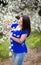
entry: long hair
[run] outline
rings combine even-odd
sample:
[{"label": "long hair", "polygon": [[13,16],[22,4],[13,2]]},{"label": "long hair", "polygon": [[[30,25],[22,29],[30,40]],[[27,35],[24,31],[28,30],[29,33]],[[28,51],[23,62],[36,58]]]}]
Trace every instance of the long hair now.
[{"label": "long hair", "polygon": [[22,19],[23,19],[22,30],[28,30],[29,32],[30,33],[26,36],[29,36],[31,31],[30,20],[30,18],[28,16],[24,15],[23,14]]}]

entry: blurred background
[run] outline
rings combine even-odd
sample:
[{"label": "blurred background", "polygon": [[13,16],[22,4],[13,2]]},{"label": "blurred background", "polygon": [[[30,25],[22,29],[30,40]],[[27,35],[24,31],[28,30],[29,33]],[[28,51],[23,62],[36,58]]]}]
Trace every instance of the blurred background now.
[{"label": "blurred background", "polygon": [[[12,62],[10,61],[12,60],[8,58],[11,58],[11,53],[9,49],[10,42],[8,36],[6,34],[6,27],[11,25],[12,22],[14,22],[14,23],[18,21],[17,17],[19,17],[23,15],[28,15],[30,17],[31,25],[31,35],[27,38],[26,42],[28,49],[28,53],[27,57],[25,61],[27,61],[23,64],[25,65],[28,64],[29,65],[41,65],[41,0],[0,0],[0,65],[3,65],[1,64],[6,65],[10,65]],[[6,59],[9,61],[6,63],[11,62],[10,64],[7,64],[5,63],[5,59]],[[4,64],[3,62],[4,59]],[[7,23],[7,21],[8,21],[8,22]],[[25,64],[25,63],[26,63],[26,64]]]}]

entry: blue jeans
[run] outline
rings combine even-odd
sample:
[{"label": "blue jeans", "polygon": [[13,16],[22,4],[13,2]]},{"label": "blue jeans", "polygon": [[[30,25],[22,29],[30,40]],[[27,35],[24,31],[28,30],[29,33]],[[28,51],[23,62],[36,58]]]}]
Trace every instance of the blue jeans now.
[{"label": "blue jeans", "polygon": [[26,53],[12,53],[13,61],[14,61],[14,65],[22,65],[23,62],[25,57]]}]

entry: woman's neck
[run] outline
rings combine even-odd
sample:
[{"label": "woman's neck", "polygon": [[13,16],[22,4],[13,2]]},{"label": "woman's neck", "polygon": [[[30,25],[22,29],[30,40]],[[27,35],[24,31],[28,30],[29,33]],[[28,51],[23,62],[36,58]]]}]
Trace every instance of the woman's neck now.
[{"label": "woman's neck", "polygon": [[22,26],[18,25],[16,28],[17,30],[21,30],[22,28]]},{"label": "woman's neck", "polygon": [[19,24],[19,28],[22,28],[21,24],[20,26]]}]

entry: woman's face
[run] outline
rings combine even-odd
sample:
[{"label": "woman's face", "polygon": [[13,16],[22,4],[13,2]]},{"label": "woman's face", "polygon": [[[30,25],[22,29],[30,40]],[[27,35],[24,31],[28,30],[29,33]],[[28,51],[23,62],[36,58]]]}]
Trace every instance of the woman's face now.
[{"label": "woman's face", "polygon": [[21,27],[23,22],[21,21],[23,20],[21,16],[19,20],[18,19],[18,23]]}]

